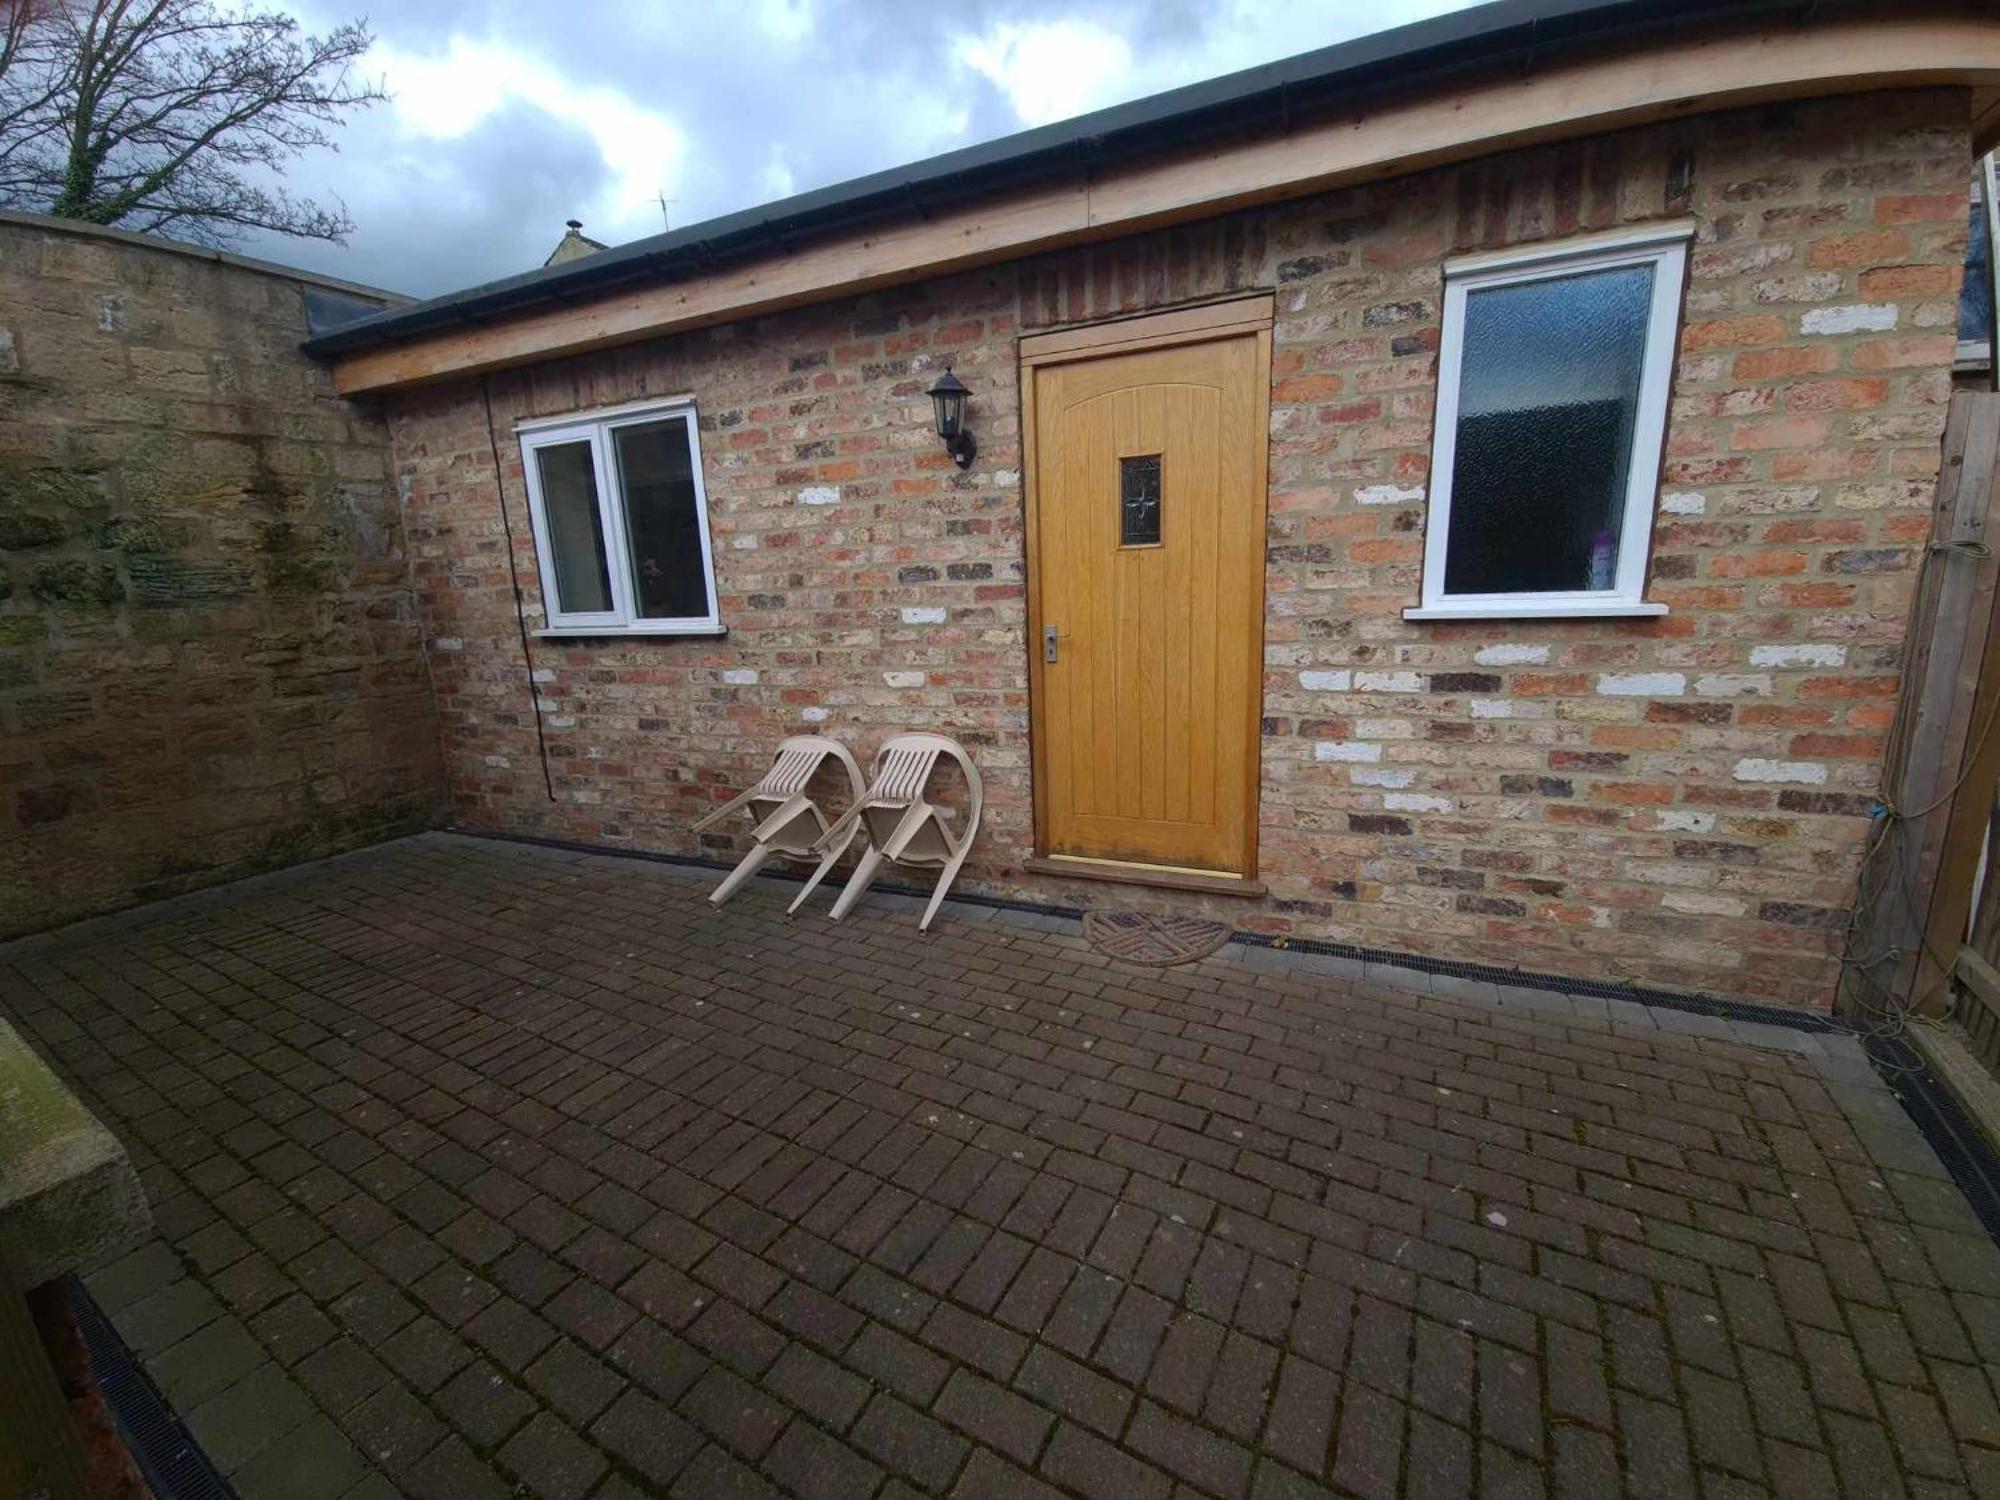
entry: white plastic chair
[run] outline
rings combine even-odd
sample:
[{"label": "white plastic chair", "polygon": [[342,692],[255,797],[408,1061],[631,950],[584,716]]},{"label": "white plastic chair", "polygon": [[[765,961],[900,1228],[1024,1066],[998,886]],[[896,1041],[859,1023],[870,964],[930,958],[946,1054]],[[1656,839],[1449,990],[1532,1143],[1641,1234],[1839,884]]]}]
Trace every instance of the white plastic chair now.
[{"label": "white plastic chair", "polygon": [[[935,734],[913,733],[892,737],[875,756],[869,788],[819,842],[822,861],[789,909],[795,912],[843,854],[857,830],[866,832],[868,844],[832,909],[832,919],[841,920],[862,898],[885,863],[943,868],[919,926],[926,931],[967,856],[978,831],[983,803],[982,780],[968,752],[951,738]],[[942,756],[958,764],[969,791],[963,832],[953,832],[947,811],[925,799],[928,784]]]},{"label": "white plastic chair", "polygon": [[773,854],[802,859],[814,857],[829,829],[828,819],[806,790],[827,759],[836,759],[847,775],[851,797],[850,808],[861,800],[864,790],[863,775],[853,754],[837,740],[820,736],[795,736],[780,742],[772,765],[758,784],[695,823],[693,831],[698,833],[723,822],[739,810],[746,810],[753,823],[753,846],[708,898],[717,907],[727,901]]}]

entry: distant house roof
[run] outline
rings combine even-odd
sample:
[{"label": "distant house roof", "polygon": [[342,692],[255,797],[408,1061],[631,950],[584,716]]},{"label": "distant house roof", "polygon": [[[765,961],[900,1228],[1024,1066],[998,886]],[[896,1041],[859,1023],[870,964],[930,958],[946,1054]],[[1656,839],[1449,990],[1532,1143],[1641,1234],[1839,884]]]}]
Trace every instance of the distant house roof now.
[{"label": "distant house roof", "polygon": [[[1095,184],[1171,151],[1195,152],[1254,135],[1286,135],[1335,116],[1363,123],[1371,110],[1419,91],[1440,94],[1515,74],[1526,84],[1558,62],[1676,45],[1715,24],[1806,28],[1844,20],[1891,22],[1922,14],[1991,20],[1978,0],[1497,0],[1485,4],[816,190],[576,258],[360,320],[306,344],[315,356],[339,357],[462,329],[473,329],[667,282],[696,280],[745,262],[793,254],[802,247],[842,238],[862,241],[1001,197],[1062,183]],[[1866,54],[1853,56],[1847,70],[1866,77],[1874,66]],[[1618,118],[1616,100],[1593,105],[1597,118]],[[1988,66],[1990,58],[1963,61],[1968,74]],[[370,377],[355,389],[405,383]],[[1476,115],[1463,123],[1468,138],[1481,128]]]},{"label": "distant house roof", "polygon": [[608,246],[581,233],[582,225],[580,220],[568,220],[565,234],[543,263],[544,269],[568,263],[606,250]]}]

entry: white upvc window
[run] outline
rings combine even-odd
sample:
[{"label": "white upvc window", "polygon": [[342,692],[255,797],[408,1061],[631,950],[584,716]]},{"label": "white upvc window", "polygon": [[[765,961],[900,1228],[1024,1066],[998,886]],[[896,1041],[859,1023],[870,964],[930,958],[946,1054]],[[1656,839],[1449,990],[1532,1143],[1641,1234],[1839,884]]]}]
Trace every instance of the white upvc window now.
[{"label": "white upvc window", "polygon": [[664,634],[719,634],[720,625],[694,402],[689,396],[519,424],[518,428],[549,635]]},{"label": "white upvc window", "polygon": [[1439,382],[1420,606],[1403,611],[1408,619],[1660,615],[1667,607],[1643,600],[1691,221],[1675,221],[1501,252],[1458,257],[1446,262]]}]

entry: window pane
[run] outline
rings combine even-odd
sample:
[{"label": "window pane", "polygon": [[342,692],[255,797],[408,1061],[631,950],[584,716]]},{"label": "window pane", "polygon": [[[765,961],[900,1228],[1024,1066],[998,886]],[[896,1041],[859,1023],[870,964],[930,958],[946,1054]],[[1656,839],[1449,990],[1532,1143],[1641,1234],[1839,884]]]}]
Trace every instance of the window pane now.
[{"label": "window pane", "polygon": [[686,419],[677,417],[666,421],[617,428],[613,435],[630,545],[636,614],[649,619],[706,618],[711,612],[703,558],[691,454]]},{"label": "window pane", "polygon": [[1988,244],[1987,219],[1983,203],[1976,201],[1971,206],[1967,254],[1959,304],[1958,338],[1963,341],[1989,341],[1992,336],[1992,247]]},{"label": "window pane", "polygon": [[1120,546],[1156,545],[1161,539],[1161,455],[1127,456],[1120,459]]},{"label": "window pane", "polygon": [[590,443],[573,442],[536,449],[547,529],[552,550],[559,613],[607,612],[613,607]]},{"label": "window pane", "polygon": [[1655,268],[1641,265],[1485,288],[1468,293],[1445,576],[1446,594],[1603,590],[1613,588]]}]

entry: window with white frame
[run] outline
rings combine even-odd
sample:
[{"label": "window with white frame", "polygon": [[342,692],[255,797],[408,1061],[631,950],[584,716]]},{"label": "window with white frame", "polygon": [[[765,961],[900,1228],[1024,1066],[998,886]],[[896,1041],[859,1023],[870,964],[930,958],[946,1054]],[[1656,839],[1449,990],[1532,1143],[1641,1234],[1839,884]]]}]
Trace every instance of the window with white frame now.
[{"label": "window with white frame", "polygon": [[682,398],[523,424],[518,427],[549,634],[702,634],[720,631],[694,403]]},{"label": "window with white frame", "polygon": [[1412,619],[1662,614],[1666,607],[1642,600],[1667,413],[1690,223],[1680,222],[1447,261],[1438,393],[1421,605],[1403,612]]}]

